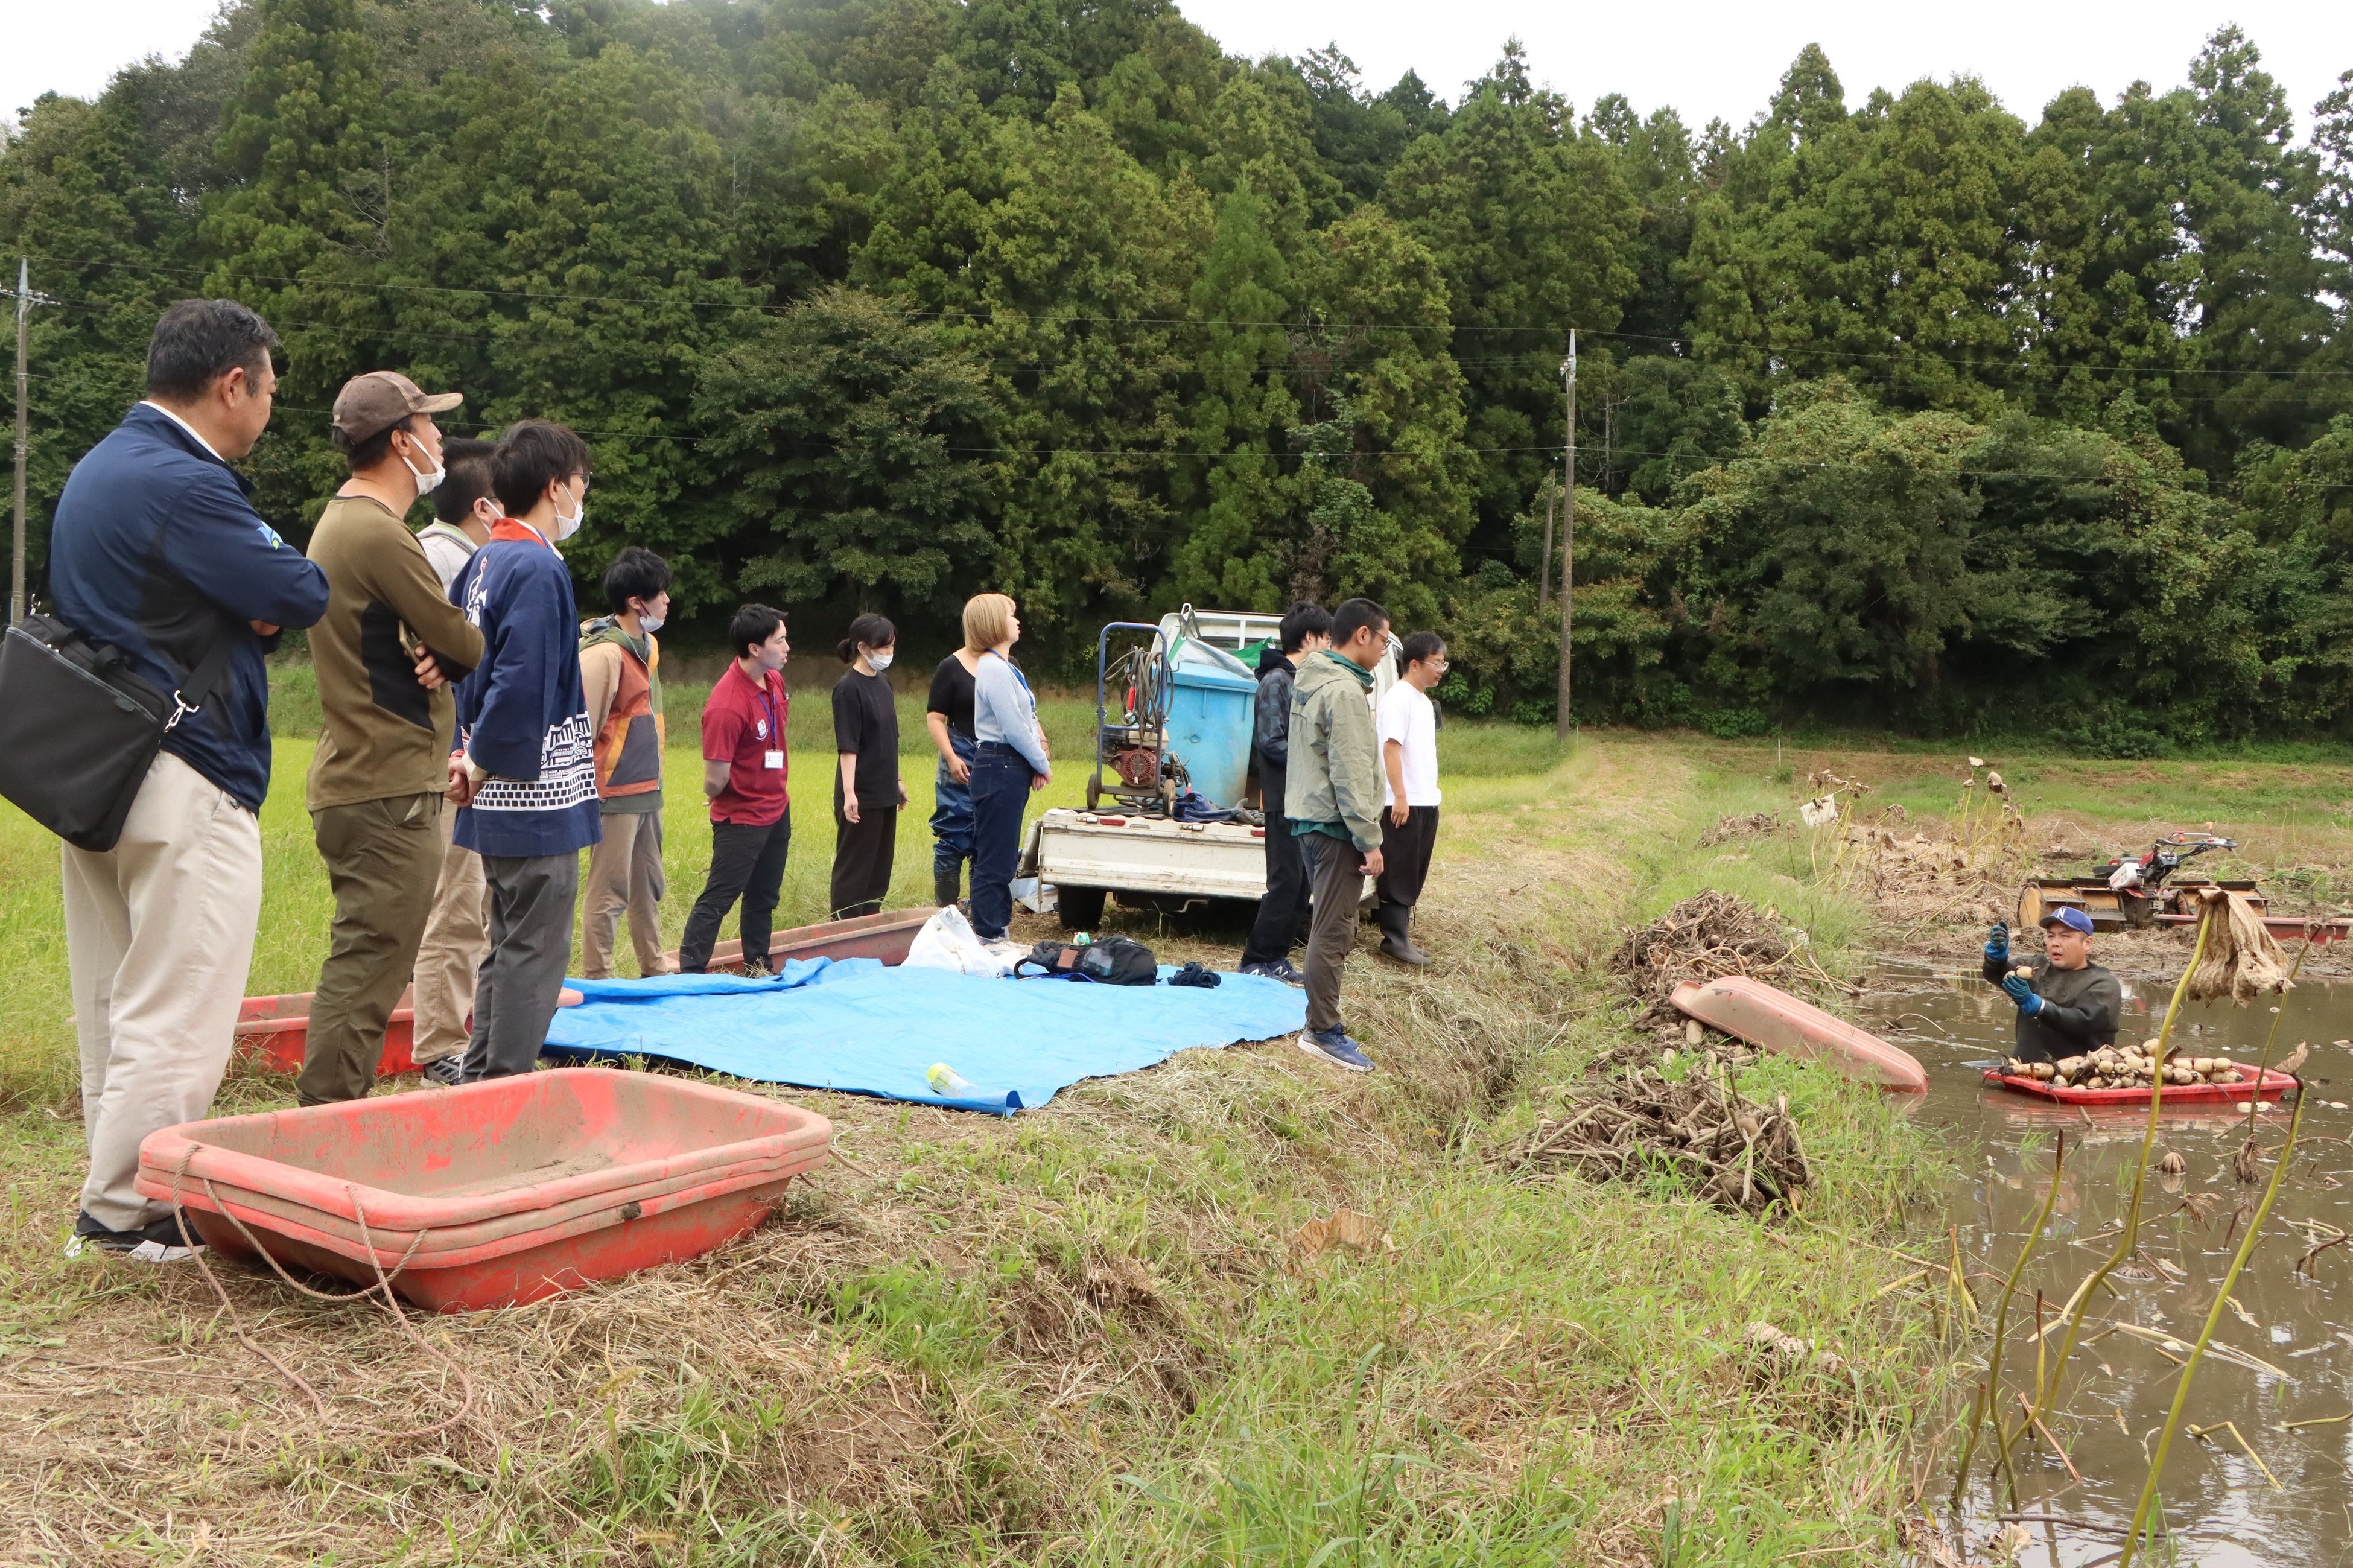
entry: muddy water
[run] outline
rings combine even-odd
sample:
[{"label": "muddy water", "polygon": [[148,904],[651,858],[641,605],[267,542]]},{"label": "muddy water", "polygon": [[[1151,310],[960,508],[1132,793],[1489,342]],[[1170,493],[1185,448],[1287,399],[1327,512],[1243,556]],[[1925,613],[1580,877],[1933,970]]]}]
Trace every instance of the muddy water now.
[{"label": "muddy water", "polygon": [[[2306,983],[2280,1003],[2280,1055],[2308,1039],[2311,1095],[2295,1163],[2261,1241],[2233,1289],[2215,1339],[2274,1370],[2204,1358],[2160,1485],[2180,1563],[2221,1567],[2353,1563],[2353,1241],[2295,1266],[2312,1245],[2353,1226],[2353,1051],[2331,1043],[2353,1036],[2353,984]],[[2164,1114],[2158,1143],[2188,1160],[2185,1174],[2148,1182],[2140,1253],[2110,1277],[2116,1292],[2094,1305],[2052,1426],[2081,1480],[2043,1447],[2021,1452],[2018,1509],[1986,1490],[1981,1462],[1968,1514],[1981,1538],[1999,1514],[2012,1511],[2073,1521],[2038,1524],[2023,1563],[2084,1566],[2113,1559],[2147,1472],[2148,1453],[2176,1391],[2179,1367],[2155,1344],[2109,1326],[2123,1323],[2193,1342],[2238,1240],[2232,1219],[2242,1202],[2249,1217],[2263,1188],[2241,1186],[2231,1171],[2248,1118],[2212,1112]],[[2114,1249],[2146,1113],[2084,1113],[1989,1088],[1978,1072],[2009,1051],[2015,1009],[1973,973],[1921,967],[1883,972],[1862,1001],[1867,1026],[1918,1055],[1933,1080],[1921,1117],[1946,1129],[1963,1166],[1938,1224],[1957,1226],[1966,1266],[1994,1275],[1977,1281],[1980,1301],[1991,1301],[2048,1193],[2056,1133],[2066,1131],[2067,1161],[2050,1228],[2021,1283],[2028,1335],[2038,1289],[2052,1318],[2081,1280]],[[2256,1060],[2274,1020],[2268,1000],[2250,1006],[2186,1006],[2176,1040],[2199,1054]],[[2126,1038],[2154,1036],[2171,987],[2152,978],[2126,981]],[[2033,1348],[2013,1317],[2011,1363],[2031,1379]],[[2260,1119],[2268,1152],[2284,1138],[2286,1111],[2268,1110]],[[2211,1194],[2212,1217],[2200,1224],[2183,1199]],[[2212,1428],[2207,1440],[2191,1439],[2187,1426]],[[2232,1423],[2260,1465],[2221,1423]]]}]

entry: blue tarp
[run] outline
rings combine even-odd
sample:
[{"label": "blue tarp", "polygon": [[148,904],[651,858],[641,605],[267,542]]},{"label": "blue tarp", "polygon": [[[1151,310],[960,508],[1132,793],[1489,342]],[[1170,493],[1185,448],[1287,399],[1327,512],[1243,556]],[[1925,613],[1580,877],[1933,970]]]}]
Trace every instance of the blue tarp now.
[{"label": "blue tarp", "polygon": [[[887,967],[871,959],[793,961],[773,979],[677,974],[638,981],[565,981],[587,1001],[558,1011],[545,1045],[548,1052],[571,1057],[642,1056],[670,1059],[757,1080],[848,1091],[1004,1115],[1045,1104],[1059,1090],[1082,1079],[1138,1071],[1182,1049],[1280,1037],[1303,1026],[1303,994],[1274,979],[1226,973],[1219,988],[1113,986],[1050,978],[984,980],[934,968]],[[947,1065],[973,1086],[969,1094],[944,1098],[924,1076],[934,1063]]]}]

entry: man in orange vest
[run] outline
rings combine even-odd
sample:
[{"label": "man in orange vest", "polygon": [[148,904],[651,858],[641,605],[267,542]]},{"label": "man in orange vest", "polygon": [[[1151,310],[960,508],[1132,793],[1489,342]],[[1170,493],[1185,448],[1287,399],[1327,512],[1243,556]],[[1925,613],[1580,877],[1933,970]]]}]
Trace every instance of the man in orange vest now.
[{"label": "man in orange vest", "polygon": [[581,671],[592,731],[603,839],[591,852],[583,916],[583,965],[587,979],[609,979],[615,930],[624,909],[641,975],[665,973],[657,905],[663,896],[661,762],[665,736],[656,633],[666,617],[671,573],[659,555],[631,545],[621,550],[605,571],[602,586],[612,613],[583,625],[580,646]]}]

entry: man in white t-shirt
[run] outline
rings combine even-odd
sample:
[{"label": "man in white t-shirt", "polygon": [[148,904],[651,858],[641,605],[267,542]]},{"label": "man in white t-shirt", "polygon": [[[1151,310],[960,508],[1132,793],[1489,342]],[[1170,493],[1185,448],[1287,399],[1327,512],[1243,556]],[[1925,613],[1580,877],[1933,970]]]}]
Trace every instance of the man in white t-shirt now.
[{"label": "man in white t-shirt", "polygon": [[1427,693],[1442,679],[1449,667],[1445,646],[1436,633],[1418,632],[1403,640],[1401,677],[1378,703],[1377,723],[1383,769],[1383,870],[1376,881],[1378,922],[1383,932],[1381,953],[1416,967],[1430,963],[1430,955],[1412,942],[1409,932],[1412,913],[1426,879],[1437,830],[1440,799],[1435,743],[1437,713]]}]

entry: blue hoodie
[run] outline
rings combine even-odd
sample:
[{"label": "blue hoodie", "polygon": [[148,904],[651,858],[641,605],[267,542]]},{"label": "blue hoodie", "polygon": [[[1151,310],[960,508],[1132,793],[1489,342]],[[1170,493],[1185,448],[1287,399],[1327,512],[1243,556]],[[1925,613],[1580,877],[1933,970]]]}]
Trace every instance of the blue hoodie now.
[{"label": "blue hoodie", "polygon": [[218,637],[227,635],[233,647],[228,671],[197,713],[184,718],[162,744],[249,811],[258,812],[270,784],[266,655],[278,640],[256,636],[248,622],[309,628],[326,612],[329,586],[322,572],[277,534],[250,504],[251,485],[171,416],[143,402],[76,465],[56,506],[48,552],[48,586],[58,616],[95,642],[123,649],[136,673],[165,694],[176,690]]},{"label": "blue hoodie", "polygon": [[573,853],[601,841],[601,818],[594,761],[594,743],[579,664],[576,601],[568,572],[557,552],[527,524],[503,519],[456,577],[449,595],[484,637],[483,659],[456,691],[459,748],[490,773],[455,820],[454,841],[484,856],[531,858]]}]

